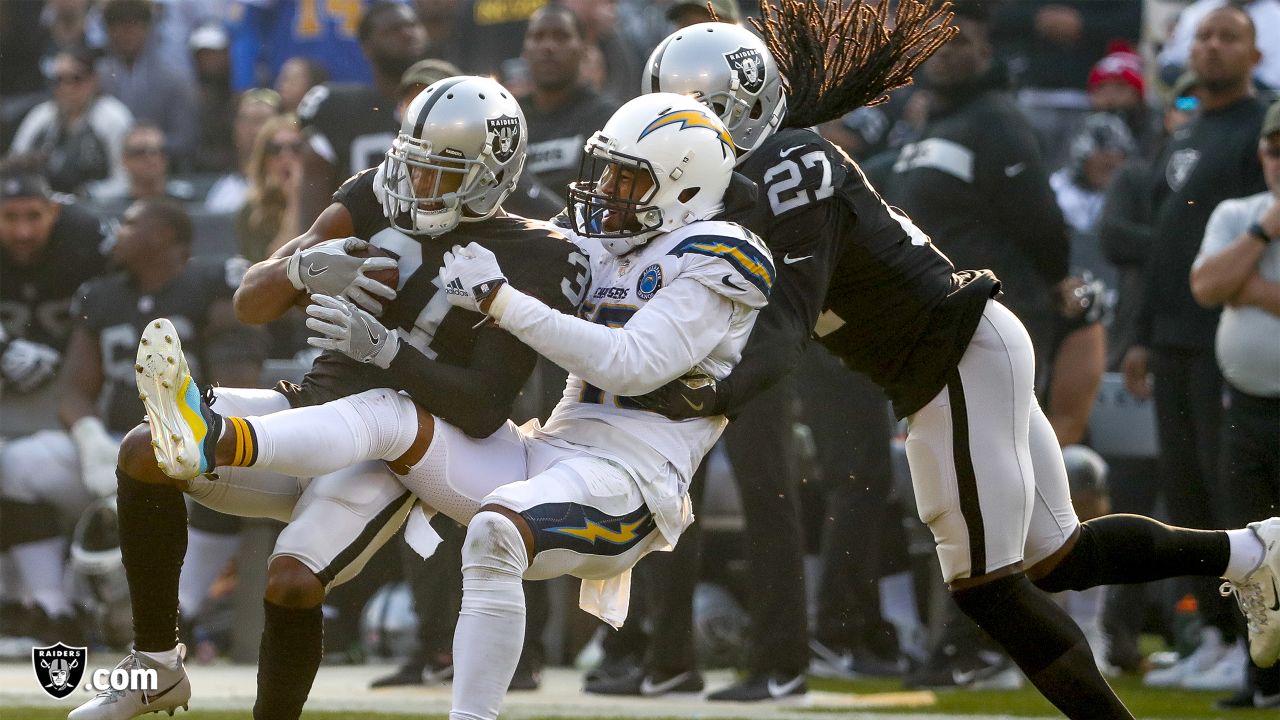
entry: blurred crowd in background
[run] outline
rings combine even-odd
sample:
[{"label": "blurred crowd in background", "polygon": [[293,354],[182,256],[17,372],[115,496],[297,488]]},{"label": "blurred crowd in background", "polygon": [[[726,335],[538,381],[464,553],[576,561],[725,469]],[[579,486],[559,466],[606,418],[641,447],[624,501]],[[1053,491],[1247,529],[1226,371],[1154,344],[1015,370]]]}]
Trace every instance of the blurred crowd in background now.
[{"label": "blurred crowd in background", "polygon": [[[144,288],[167,262],[222,267],[229,293],[247,264],[262,260],[310,225],[343,179],[380,161],[399,128],[398,109],[436,79],[463,73],[495,76],[519,98],[529,126],[528,160],[510,211],[547,219],[563,208],[565,186],[577,177],[584,142],[622,103],[640,93],[645,59],[667,33],[711,18],[705,2],[683,0],[5,0],[0,3],[0,439],[0,652],[26,657],[32,644],[117,645],[130,634],[113,522],[114,462],[80,421],[95,416],[116,441],[140,415],[108,412],[117,383],[131,387],[133,352],[147,302],[91,329],[100,341],[88,370],[74,331],[95,314],[78,287],[108,272]],[[961,33],[885,104],[858,109],[819,130],[858,162],[889,204],[902,208],[960,268],[993,268],[1036,347],[1040,396],[1066,455],[1080,518],[1139,511],[1192,527],[1231,527],[1280,512],[1280,242],[1226,281],[1213,261],[1242,232],[1280,236],[1280,113],[1272,104],[1280,87],[1280,0],[990,0],[960,19]],[[716,666],[838,677],[902,677],[912,687],[1017,685],[1018,673],[945,599],[929,534],[917,518],[900,441],[883,395],[814,346],[791,379],[734,422],[703,468],[697,524],[671,557],[648,557],[638,569],[631,619],[621,632],[606,632],[577,611],[567,583],[530,583],[529,638],[513,687],[536,688],[544,664],[579,664],[588,692],[629,692],[644,667],[670,676]],[[1172,582],[1063,594],[1107,672],[1145,673],[1148,684],[1219,691],[1239,707],[1280,694],[1280,675],[1250,668],[1237,613],[1209,582]],[[335,589],[326,608],[326,653],[332,663],[392,656],[403,664],[384,684],[446,680],[461,584],[456,533],[429,562],[390,542],[361,578]],[[255,612],[273,525],[194,509],[181,592],[184,638],[201,661],[255,659]],[[268,386],[306,371],[311,357],[300,312],[263,329],[211,330],[198,346],[206,377],[234,387]],[[525,391],[523,413],[546,418],[564,377],[546,366]],[[1245,516],[1218,491],[1233,473],[1259,478]],[[81,473],[85,490],[73,497],[40,492],[44,473]],[[714,0],[720,21],[747,22],[757,3]],[[1169,652],[1145,658],[1137,643],[1142,635],[1162,636]],[[1047,270],[1069,243],[1070,277]],[[1237,217],[1211,216],[1220,201],[1238,198]],[[1243,9],[1240,19],[1211,12],[1230,3]],[[198,331],[223,325],[193,318]]]}]

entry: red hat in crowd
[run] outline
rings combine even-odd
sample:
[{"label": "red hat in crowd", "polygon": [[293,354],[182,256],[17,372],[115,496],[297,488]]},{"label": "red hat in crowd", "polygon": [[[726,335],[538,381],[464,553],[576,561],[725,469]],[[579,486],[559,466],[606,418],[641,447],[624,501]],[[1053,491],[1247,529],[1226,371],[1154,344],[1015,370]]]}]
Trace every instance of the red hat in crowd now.
[{"label": "red hat in crowd", "polygon": [[1088,89],[1092,90],[1104,82],[1117,80],[1127,83],[1136,89],[1141,96],[1144,92],[1143,61],[1130,45],[1122,40],[1116,40],[1110,44],[1107,54],[1092,67],[1087,82]]}]

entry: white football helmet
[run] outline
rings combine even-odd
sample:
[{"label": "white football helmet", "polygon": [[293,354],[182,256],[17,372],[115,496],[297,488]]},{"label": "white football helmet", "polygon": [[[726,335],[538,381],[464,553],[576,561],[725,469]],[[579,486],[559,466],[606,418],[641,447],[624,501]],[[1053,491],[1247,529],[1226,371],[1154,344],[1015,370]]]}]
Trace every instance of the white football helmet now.
[{"label": "white football helmet", "polygon": [[677,31],[662,41],[649,57],[642,81],[641,93],[669,92],[694,96],[718,115],[732,136],[736,147],[743,156],[756,148],[778,128],[786,112],[786,100],[783,80],[775,60],[763,40],[744,27],[726,23],[710,22],[693,25]]},{"label": "white football helmet", "polygon": [[619,256],[645,243],[654,236],[715,215],[723,209],[723,196],[729,184],[736,159],[731,138],[721,121],[693,98],[667,93],[656,93],[635,98],[623,105],[587,143],[578,181],[571,184],[568,192],[571,220],[577,234],[600,239],[610,252]]},{"label": "white football helmet", "polygon": [[460,223],[490,218],[515,186],[526,159],[527,125],[523,112],[511,93],[493,79],[475,76],[448,77],[425,88],[406,108],[401,128],[379,171],[374,190],[382,203],[385,216],[397,228],[410,234],[441,235]]}]

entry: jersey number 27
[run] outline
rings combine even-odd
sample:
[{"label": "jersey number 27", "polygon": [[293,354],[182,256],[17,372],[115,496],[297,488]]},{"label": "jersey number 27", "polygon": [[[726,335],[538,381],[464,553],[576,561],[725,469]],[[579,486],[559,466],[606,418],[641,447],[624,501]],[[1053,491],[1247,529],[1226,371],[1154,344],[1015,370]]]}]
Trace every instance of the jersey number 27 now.
[{"label": "jersey number 27", "polygon": [[[800,164],[791,159],[785,159],[768,169],[763,176],[764,181],[767,186],[767,194],[774,216],[780,216],[792,210],[813,202],[833,196],[832,173],[830,162],[822,150],[814,150],[799,157]],[[799,188],[802,178],[801,164],[808,169],[821,167],[821,179],[817,188],[812,192],[806,188]]]}]

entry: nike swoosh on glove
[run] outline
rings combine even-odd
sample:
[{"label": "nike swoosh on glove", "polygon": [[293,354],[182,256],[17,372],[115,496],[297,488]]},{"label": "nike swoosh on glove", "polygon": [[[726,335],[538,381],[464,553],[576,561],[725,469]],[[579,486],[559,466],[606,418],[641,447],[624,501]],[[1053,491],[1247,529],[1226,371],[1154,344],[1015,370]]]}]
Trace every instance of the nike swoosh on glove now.
[{"label": "nike swoosh on glove", "polygon": [[312,304],[307,307],[307,327],[319,334],[306,340],[309,345],[326,350],[337,350],[360,362],[372,364],[387,369],[399,350],[399,336],[397,330],[389,330],[369,313],[345,299],[324,295],[312,295]]},{"label": "nike swoosh on glove", "polygon": [[684,420],[721,414],[717,409],[717,386],[714,378],[698,370],[694,370],[646,394],[633,397],[630,399],[646,410],[660,414],[672,420]]},{"label": "nike swoosh on glove", "polygon": [[367,276],[366,273],[395,268],[397,264],[395,259],[388,257],[354,257],[351,253],[369,248],[369,242],[355,237],[348,237],[326,241],[298,251],[289,257],[286,266],[286,274],[294,288],[312,295],[324,295],[348,299],[364,310],[376,314],[382,311],[380,299],[390,301],[396,297],[395,290]]},{"label": "nike swoosh on glove", "polygon": [[450,252],[444,254],[441,278],[448,302],[452,305],[479,313],[484,313],[481,304],[495,293],[507,280],[492,252],[473,241],[465,247],[455,245]]}]

